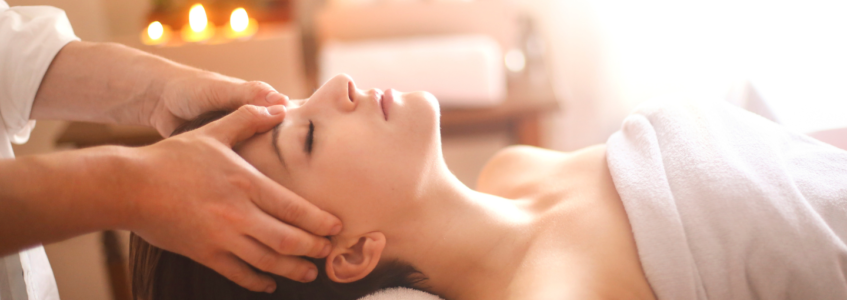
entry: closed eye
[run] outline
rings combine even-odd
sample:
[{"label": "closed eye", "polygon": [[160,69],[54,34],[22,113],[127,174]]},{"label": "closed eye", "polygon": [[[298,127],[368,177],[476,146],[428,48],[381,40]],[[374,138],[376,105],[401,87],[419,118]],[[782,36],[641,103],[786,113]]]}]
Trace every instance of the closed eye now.
[{"label": "closed eye", "polygon": [[311,154],[313,146],[314,138],[314,125],[312,121],[310,121],[309,124],[309,130],[305,140],[304,146],[304,150],[306,153]]}]

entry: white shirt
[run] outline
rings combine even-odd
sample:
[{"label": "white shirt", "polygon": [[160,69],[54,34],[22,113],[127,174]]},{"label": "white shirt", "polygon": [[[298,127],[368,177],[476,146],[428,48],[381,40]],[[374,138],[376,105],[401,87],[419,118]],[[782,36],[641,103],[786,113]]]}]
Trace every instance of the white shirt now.
[{"label": "white shirt", "polygon": [[[0,0],[0,159],[14,158],[11,143],[25,143],[36,122],[29,119],[33,101],[42,79],[55,56],[62,47],[71,41],[78,40],[64,12],[58,8],[42,6],[18,7],[10,8],[6,1]],[[52,270],[43,247],[39,246],[0,259],[0,300],[60,300]]]}]

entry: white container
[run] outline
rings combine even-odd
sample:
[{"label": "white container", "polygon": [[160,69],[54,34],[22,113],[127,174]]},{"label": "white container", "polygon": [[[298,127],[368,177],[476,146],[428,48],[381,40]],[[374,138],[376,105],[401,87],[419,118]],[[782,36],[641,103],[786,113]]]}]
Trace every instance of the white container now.
[{"label": "white container", "polygon": [[405,92],[416,91],[427,91],[436,96],[443,107],[481,107],[497,105],[505,99],[506,91],[506,82],[502,51],[498,42],[493,38],[483,35],[454,35],[396,39],[374,40],[349,42],[329,41],[323,45],[319,58],[319,79],[322,84],[339,73],[349,74],[360,88],[394,89]]}]

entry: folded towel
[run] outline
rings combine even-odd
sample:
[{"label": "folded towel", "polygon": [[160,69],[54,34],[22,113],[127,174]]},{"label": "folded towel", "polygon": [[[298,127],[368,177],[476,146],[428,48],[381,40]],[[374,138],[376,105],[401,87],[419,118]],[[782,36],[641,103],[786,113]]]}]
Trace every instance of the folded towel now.
[{"label": "folded towel", "polygon": [[386,289],[364,297],[358,300],[444,300],[437,296],[418,290],[406,288],[392,288],[390,289]]},{"label": "folded towel", "polygon": [[763,118],[723,103],[699,104],[650,103],[640,107],[607,142],[607,158],[612,176],[629,218],[644,271],[648,280],[659,299],[847,299],[847,152],[800,134],[794,133]]}]

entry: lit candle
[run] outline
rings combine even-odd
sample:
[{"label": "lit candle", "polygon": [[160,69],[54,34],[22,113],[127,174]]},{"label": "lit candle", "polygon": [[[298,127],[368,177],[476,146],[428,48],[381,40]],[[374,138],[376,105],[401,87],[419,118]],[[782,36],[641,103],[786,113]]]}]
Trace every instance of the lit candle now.
[{"label": "lit candle", "polygon": [[183,26],[181,33],[183,40],[189,42],[198,42],[207,40],[214,36],[215,26],[209,22],[204,7],[200,4],[195,4],[190,8],[189,15],[189,24]]},{"label": "lit candle", "polygon": [[158,45],[165,44],[169,40],[171,33],[170,27],[162,24],[158,21],[155,21],[150,23],[146,29],[141,34],[141,39],[143,44],[150,45]]},{"label": "lit candle", "polygon": [[228,28],[225,33],[228,38],[233,39],[248,38],[255,34],[258,28],[258,22],[254,19],[250,18],[244,8],[238,8],[232,11]]}]

